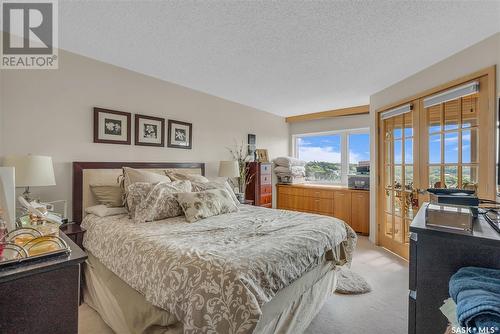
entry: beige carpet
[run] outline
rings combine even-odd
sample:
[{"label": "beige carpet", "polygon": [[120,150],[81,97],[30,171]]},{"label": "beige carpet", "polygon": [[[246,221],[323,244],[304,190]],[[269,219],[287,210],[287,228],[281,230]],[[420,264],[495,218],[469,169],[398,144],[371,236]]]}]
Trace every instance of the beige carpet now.
[{"label": "beige carpet", "polygon": [[[307,334],[373,333],[396,334],[407,333],[408,266],[406,262],[386,251],[370,243],[366,237],[359,237],[358,244],[354,257],[352,269],[363,276],[371,286],[373,291],[362,295],[342,295],[336,294],[329,298],[317,316],[306,331]],[[104,334],[113,333],[96,312],[84,303],[80,308],[79,321],[79,334]]]}]

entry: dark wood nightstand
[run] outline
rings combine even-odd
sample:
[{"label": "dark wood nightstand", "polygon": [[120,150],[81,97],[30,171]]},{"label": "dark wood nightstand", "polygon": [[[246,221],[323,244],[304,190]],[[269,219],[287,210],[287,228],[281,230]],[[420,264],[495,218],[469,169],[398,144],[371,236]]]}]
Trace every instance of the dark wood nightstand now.
[{"label": "dark wood nightstand", "polygon": [[243,203],[243,204],[250,205],[254,205],[254,200],[246,199],[245,199]]},{"label": "dark wood nightstand", "polygon": [[76,223],[70,223],[60,226],[60,230],[74,242],[82,249],[83,249],[83,237],[86,230],[80,227],[80,225]]},{"label": "dark wood nightstand", "polygon": [[61,233],[61,238],[65,240],[71,250],[70,254],[13,266],[0,270],[0,333],[40,333],[63,334],[78,334],[78,306],[80,287],[80,267],[87,257],[85,253],[71,240],[65,235]]}]

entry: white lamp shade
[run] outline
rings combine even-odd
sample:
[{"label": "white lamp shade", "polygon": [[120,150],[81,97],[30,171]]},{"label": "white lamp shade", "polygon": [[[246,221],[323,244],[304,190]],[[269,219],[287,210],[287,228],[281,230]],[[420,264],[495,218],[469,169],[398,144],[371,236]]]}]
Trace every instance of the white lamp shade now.
[{"label": "white lamp shade", "polygon": [[16,187],[28,187],[51,186],[56,185],[53,167],[52,158],[48,156],[27,155],[25,156],[7,156],[4,160],[4,166],[9,167],[15,167],[15,183]]},{"label": "white lamp shade", "polygon": [[239,165],[238,161],[220,161],[219,170],[219,176],[222,177],[239,177],[240,175]]}]

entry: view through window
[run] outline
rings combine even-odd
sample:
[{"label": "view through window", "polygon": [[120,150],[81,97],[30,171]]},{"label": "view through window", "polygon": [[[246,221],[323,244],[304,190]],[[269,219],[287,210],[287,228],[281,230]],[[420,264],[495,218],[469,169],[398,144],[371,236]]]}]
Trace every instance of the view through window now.
[{"label": "view through window", "polygon": [[318,183],[347,184],[347,174],[356,172],[356,167],[359,161],[367,161],[370,157],[370,144],[368,130],[346,130],[346,131],[318,134],[313,134],[299,135],[295,136],[295,156],[302,160],[307,161],[306,168],[306,181],[310,183]]}]

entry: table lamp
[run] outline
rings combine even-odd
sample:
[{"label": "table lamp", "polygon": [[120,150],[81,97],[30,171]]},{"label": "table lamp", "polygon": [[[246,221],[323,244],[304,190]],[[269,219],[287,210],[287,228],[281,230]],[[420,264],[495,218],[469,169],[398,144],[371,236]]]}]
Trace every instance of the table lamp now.
[{"label": "table lamp", "polygon": [[228,178],[240,177],[240,174],[239,165],[238,161],[220,161],[219,168],[219,176],[222,177],[230,177]]},{"label": "table lamp", "polygon": [[24,187],[25,189],[23,196],[29,203],[32,199],[30,197],[30,187],[35,187],[52,186],[56,185],[53,167],[52,158],[48,156],[30,155],[24,156],[7,156],[4,160],[4,166],[9,167],[15,167],[15,187]]}]

